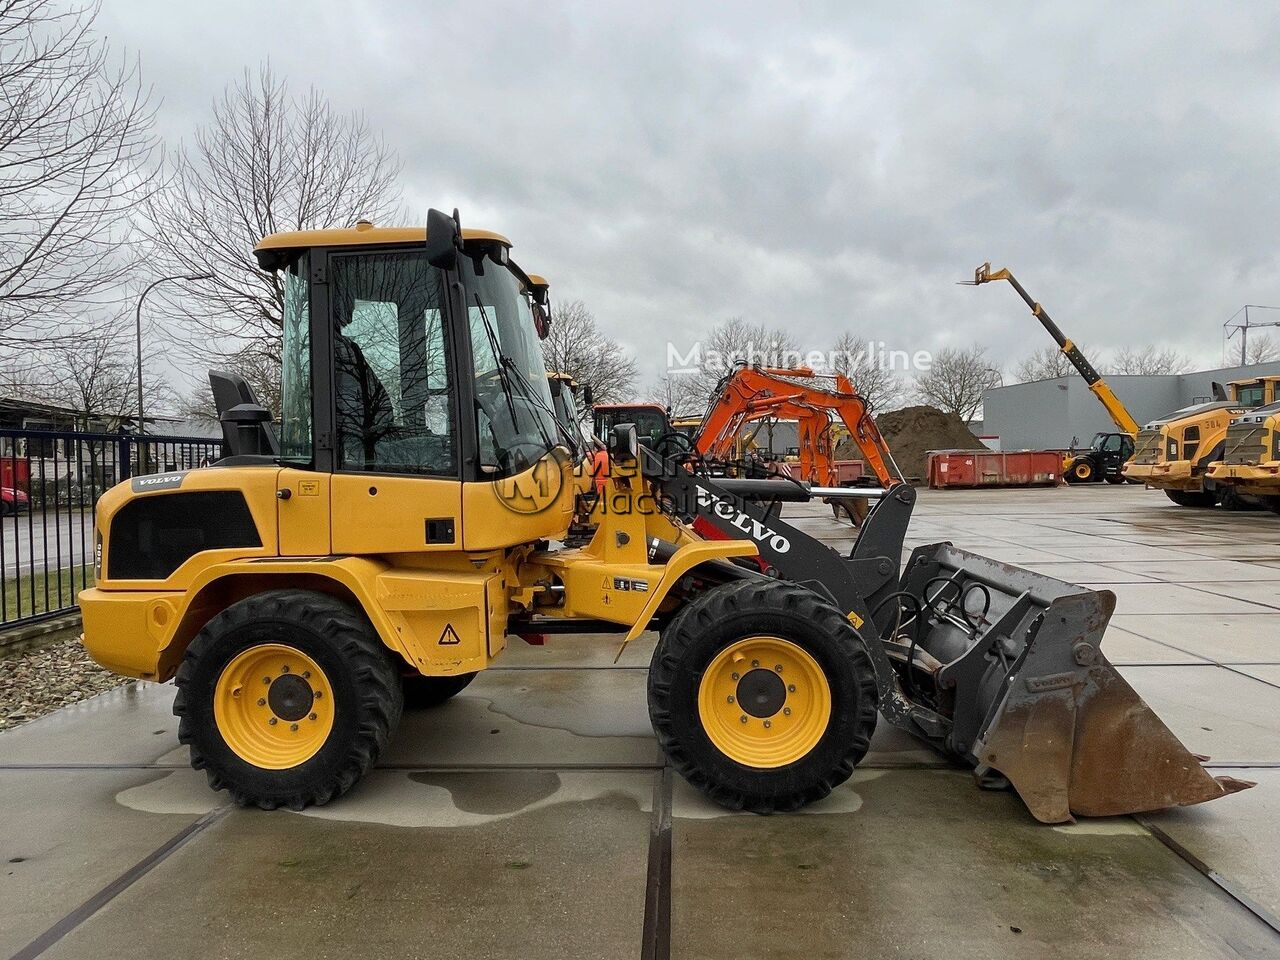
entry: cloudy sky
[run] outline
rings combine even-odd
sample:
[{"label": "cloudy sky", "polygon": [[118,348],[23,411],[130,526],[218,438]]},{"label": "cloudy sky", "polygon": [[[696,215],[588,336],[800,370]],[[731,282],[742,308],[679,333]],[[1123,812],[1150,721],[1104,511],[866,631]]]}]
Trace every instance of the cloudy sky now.
[{"label": "cloudy sky", "polygon": [[190,136],[226,83],[266,58],[298,88],[314,84],[342,109],[362,110],[402,156],[405,199],[412,209],[461,207],[464,224],[499,230],[512,238],[519,263],[550,278],[556,298],[586,300],[608,332],[634,349],[647,381],[661,375],[667,340],[682,345],[731,315],[788,327],[810,348],[823,349],[844,329],[910,350],[979,343],[1005,364],[1051,342],[1009,288],[955,286],[985,259],[1011,268],[1068,332],[1100,355],[1123,346],[1170,345],[1213,366],[1222,358],[1222,322],[1245,303],[1280,304],[1280,21],[1270,3],[1200,6],[1144,3],[975,4],[939,12],[929,3],[558,5],[223,1],[203,8],[152,0],[107,0],[100,25],[117,44],[136,52],[162,100],[160,131],[171,143]]}]

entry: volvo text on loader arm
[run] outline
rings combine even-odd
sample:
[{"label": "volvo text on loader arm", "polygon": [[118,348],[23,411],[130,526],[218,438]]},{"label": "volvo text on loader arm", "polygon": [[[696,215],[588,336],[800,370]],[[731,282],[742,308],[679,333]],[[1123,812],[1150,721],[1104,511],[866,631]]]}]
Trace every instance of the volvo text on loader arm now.
[{"label": "volvo text on loader arm", "polygon": [[[278,437],[240,377],[211,374],[228,450],[209,468],[132,478],[107,492],[97,504],[95,586],[81,593],[86,647],[98,662],[120,674],[176,683],[175,713],[193,765],[240,804],[297,809],[340,797],[370,770],[394,733],[410,690],[418,701],[445,701],[527,633],[584,632],[616,645],[659,630],[647,683],[649,713],[658,743],[677,771],[721,805],[762,812],[794,809],[829,794],[867,753],[878,714],[976,772],[982,785],[1015,787],[1036,819],[1053,822],[1202,802],[1248,785],[1209,775],[1109,664],[1100,647],[1116,599],[936,542],[900,557],[916,495],[899,482],[877,502],[846,555],[783,520],[772,504],[807,499],[824,491],[790,481],[704,478],[638,444],[633,426],[618,424],[609,435],[611,469],[591,540],[577,549],[556,546],[575,514],[574,461],[560,442],[536,336],[547,329],[505,239],[431,210],[426,228],[335,229],[271,235],[255,248],[261,268],[278,273],[284,290],[282,402]],[[691,531],[695,518],[714,524],[724,539],[704,540]]]}]

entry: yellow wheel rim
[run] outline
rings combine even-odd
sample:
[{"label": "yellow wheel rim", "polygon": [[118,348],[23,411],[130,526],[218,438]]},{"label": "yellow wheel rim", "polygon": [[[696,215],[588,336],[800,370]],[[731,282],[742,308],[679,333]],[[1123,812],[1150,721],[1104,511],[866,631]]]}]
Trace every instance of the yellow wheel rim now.
[{"label": "yellow wheel rim", "polygon": [[1075,470],[1076,476],[1080,479],[1088,479],[1092,474],[1092,469],[1090,465],[1086,463],[1079,463]]},{"label": "yellow wheel rim", "polygon": [[819,743],[828,726],[832,708],[831,687],[821,667],[811,655],[793,642],[770,636],[755,636],[738,640],[720,652],[705,670],[698,690],[698,706],[701,725],[716,748],[737,763],[754,768],[776,768],[802,759]]},{"label": "yellow wheel rim", "polygon": [[214,716],[222,740],[244,761],[263,769],[287,769],[303,763],[316,754],[328,738],[333,726],[333,690],[324,672],[310,657],[290,645],[262,644],[241,652],[226,665],[217,682],[214,694]]}]

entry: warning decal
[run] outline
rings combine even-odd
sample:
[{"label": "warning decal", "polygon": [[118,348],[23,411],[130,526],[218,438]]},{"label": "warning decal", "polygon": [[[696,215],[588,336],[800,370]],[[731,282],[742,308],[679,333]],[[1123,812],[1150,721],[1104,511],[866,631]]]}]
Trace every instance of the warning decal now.
[{"label": "warning decal", "polygon": [[438,645],[456,645],[461,643],[460,638],[450,623],[446,625],[438,641]]}]

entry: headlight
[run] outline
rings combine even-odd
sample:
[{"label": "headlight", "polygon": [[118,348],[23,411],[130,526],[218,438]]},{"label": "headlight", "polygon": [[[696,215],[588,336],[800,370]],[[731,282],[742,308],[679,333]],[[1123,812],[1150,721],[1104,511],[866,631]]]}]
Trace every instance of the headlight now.
[{"label": "headlight", "polygon": [[102,556],[103,540],[101,532],[96,530],[94,557],[94,573],[95,583],[101,580],[102,574]]},{"label": "headlight", "polygon": [[1170,461],[1174,461],[1178,459],[1178,441],[1170,436],[1166,441],[1166,459]]}]

